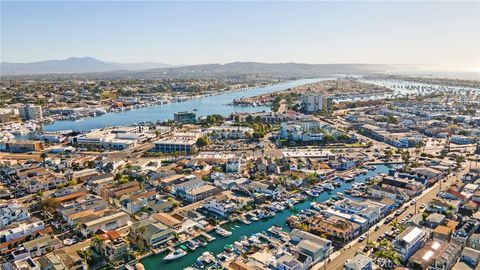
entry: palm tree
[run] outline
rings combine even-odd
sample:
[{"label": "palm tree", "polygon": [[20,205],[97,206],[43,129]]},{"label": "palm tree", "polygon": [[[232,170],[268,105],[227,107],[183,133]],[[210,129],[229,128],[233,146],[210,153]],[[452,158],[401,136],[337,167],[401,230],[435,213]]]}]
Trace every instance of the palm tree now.
[{"label": "palm tree", "polygon": [[45,163],[46,157],[47,159],[47,155],[44,151],[43,154],[42,152],[40,156],[42,159],[42,164],[45,169],[46,164]]},{"label": "palm tree", "polygon": [[99,251],[101,246],[103,242],[103,239],[98,235],[96,235],[92,237],[91,243],[92,247],[93,247],[98,251]]},{"label": "palm tree", "polygon": [[143,252],[144,247],[144,243],[143,236],[146,230],[146,227],[142,225],[143,226],[139,226],[136,230],[136,236],[137,234],[136,241],[137,247],[139,248],[140,252]]},{"label": "palm tree", "polygon": [[82,250],[77,250],[78,255],[88,264],[90,264],[92,261],[92,255],[91,250],[87,248],[88,249]]}]

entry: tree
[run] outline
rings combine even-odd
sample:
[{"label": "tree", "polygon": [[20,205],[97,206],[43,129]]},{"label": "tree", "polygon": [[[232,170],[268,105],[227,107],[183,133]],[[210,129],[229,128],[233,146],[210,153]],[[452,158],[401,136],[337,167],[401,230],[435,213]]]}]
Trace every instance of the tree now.
[{"label": "tree", "polygon": [[456,165],[456,169],[462,168],[461,167],[462,163],[465,161],[465,157],[461,155],[457,155],[455,158]]},{"label": "tree", "polygon": [[323,138],[324,141],[329,142],[333,141],[336,139],[331,135],[325,135]]},{"label": "tree", "polygon": [[98,251],[99,251],[101,246],[103,242],[103,239],[98,235],[96,235],[92,237],[91,242],[92,247],[93,247]]},{"label": "tree", "polygon": [[405,164],[405,168],[407,168],[410,162],[410,160],[411,156],[409,151],[407,150],[401,152],[401,158],[402,160]]},{"label": "tree", "polygon": [[136,230],[136,244],[141,253],[144,249],[144,243],[143,236],[146,230],[146,227],[144,226],[139,226]]},{"label": "tree", "polygon": [[385,155],[387,159],[391,159],[393,155],[393,151],[390,149],[388,149],[384,151]]},{"label": "tree", "polygon": [[77,254],[88,264],[91,264],[92,262],[92,254],[90,249],[88,248],[84,250],[77,250]]},{"label": "tree", "polygon": [[96,167],[96,162],[92,160],[87,162],[87,167],[91,169],[92,169]]},{"label": "tree", "polygon": [[60,202],[59,202],[53,198],[46,198],[40,202],[40,209],[43,211],[51,214],[55,212],[56,209],[60,206]]},{"label": "tree", "polygon": [[121,175],[118,181],[117,181],[119,185],[125,184],[129,182],[130,180],[128,176],[126,175]]},{"label": "tree", "polygon": [[208,145],[209,145],[209,141],[207,137],[205,136],[201,136],[203,137],[198,138],[196,142],[196,146],[202,148],[200,147],[204,147]]},{"label": "tree", "polygon": [[42,164],[45,169],[46,164],[45,161],[47,157],[47,155],[44,151],[40,156],[42,159]]}]

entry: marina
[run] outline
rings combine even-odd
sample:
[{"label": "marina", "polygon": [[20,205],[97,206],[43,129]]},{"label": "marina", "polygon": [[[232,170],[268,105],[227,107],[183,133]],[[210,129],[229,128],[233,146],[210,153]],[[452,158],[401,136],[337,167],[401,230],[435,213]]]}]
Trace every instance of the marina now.
[{"label": "marina", "polygon": [[[275,213],[274,215],[269,217],[259,213],[255,216],[250,216],[250,225],[239,221],[228,223],[222,226],[224,230],[229,231],[231,235],[224,237],[220,237],[204,246],[200,246],[193,251],[189,251],[186,255],[173,261],[167,261],[163,260],[164,254],[153,255],[145,258],[141,262],[147,270],[152,269],[166,268],[174,270],[180,270],[194,265],[198,258],[202,256],[206,252],[211,252],[216,255],[221,253],[223,258],[229,253],[224,250],[227,245],[232,245],[232,248],[239,245],[234,242],[242,242],[242,237],[249,237],[261,232],[266,232],[273,226],[277,227],[276,231],[278,232],[280,227],[285,233],[290,230],[286,223],[287,218],[294,214],[312,207],[312,203],[325,202],[329,200],[333,197],[341,194],[348,198],[352,196],[344,194],[346,190],[362,186],[365,181],[371,177],[388,172],[389,167],[385,165],[375,165],[375,170],[368,170],[366,174],[358,174],[352,183],[345,182],[342,186],[335,188],[331,191],[326,190],[320,193],[318,197],[313,197],[297,204],[293,205],[293,208],[288,207]],[[254,241],[258,238],[254,237]]]}]

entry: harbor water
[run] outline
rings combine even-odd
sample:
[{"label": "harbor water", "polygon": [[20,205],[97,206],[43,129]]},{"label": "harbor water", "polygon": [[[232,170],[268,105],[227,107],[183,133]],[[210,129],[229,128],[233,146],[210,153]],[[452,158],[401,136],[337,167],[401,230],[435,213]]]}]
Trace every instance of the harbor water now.
[{"label": "harbor water", "polygon": [[319,78],[317,79],[303,79],[262,87],[250,88],[237,91],[180,102],[152,106],[116,113],[107,113],[97,117],[93,117],[76,120],[67,120],[57,121],[51,124],[44,125],[43,129],[47,131],[71,130],[84,131],[111,126],[136,124],[142,122],[153,122],[173,119],[173,113],[181,111],[190,111],[196,109],[197,116],[205,116],[213,114],[226,115],[237,112],[253,112],[270,111],[270,108],[266,106],[245,107],[229,105],[234,99],[238,99],[244,97],[250,97],[263,94],[276,92],[299,86],[313,83],[334,78]]},{"label": "harbor water", "polygon": [[[356,176],[354,181],[350,183],[343,183],[343,185],[330,192],[324,192],[318,197],[295,205],[293,210],[288,209],[277,213],[273,218],[259,220],[248,225],[237,222],[226,224],[224,228],[232,232],[230,236],[225,238],[212,232],[210,233],[217,238],[206,246],[202,247],[198,247],[195,251],[189,251],[187,255],[174,261],[163,261],[165,254],[161,254],[153,255],[142,260],[141,262],[147,270],[160,269],[179,270],[191,266],[202,253],[206,251],[210,251],[216,255],[224,250],[225,245],[233,243],[243,236],[250,236],[261,231],[265,231],[269,228],[274,225],[282,227],[286,231],[291,230],[286,224],[286,219],[291,215],[301,210],[308,209],[313,201],[323,202],[329,199],[338,192],[343,193],[345,190],[350,189],[353,183],[360,183],[373,176],[383,173],[388,173],[389,166],[383,165],[376,165],[374,170],[369,172],[365,175],[360,175]],[[347,193],[344,197],[350,197]]]}]

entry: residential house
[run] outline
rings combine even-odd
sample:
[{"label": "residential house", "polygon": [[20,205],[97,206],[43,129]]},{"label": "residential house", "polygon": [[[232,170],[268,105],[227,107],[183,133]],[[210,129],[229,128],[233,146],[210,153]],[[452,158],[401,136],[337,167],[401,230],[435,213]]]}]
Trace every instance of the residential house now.
[{"label": "residential house", "polygon": [[459,229],[455,231],[452,237],[452,241],[464,247],[468,241],[470,237],[476,230],[479,226],[480,223],[476,220],[472,219],[470,219],[462,225]]},{"label": "residential house", "polygon": [[412,255],[422,246],[424,242],[427,237],[427,232],[419,227],[409,227],[394,239],[393,246],[403,262],[407,261],[410,257]]},{"label": "residential house", "polygon": [[12,200],[8,200],[10,201],[0,201],[0,228],[2,228],[13,223],[13,222],[22,221],[30,218],[30,215],[28,211],[28,208]]},{"label": "residential house", "polygon": [[[430,264],[429,270],[447,270],[451,269],[458,259],[460,255],[461,250],[461,246],[457,245],[456,243],[450,242],[443,248],[438,248],[439,252],[435,251],[434,254],[433,259]],[[432,253],[429,253],[425,256],[428,256]]]},{"label": "residential house", "polygon": [[344,270],[371,270],[373,265],[373,261],[371,258],[360,253],[358,253],[352,258],[347,260],[344,265]]},{"label": "residential house", "polygon": [[131,233],[130,238],[135,240],[140,239],[145,242],[148,247],[153,248],[157,248],[169,241],[175,238],[174,235],[174,230],[173,230],[161,222],[159,222],[152,218],[150,218],[132,224],[131,228]]},{"label": "residential house", "polygon": [[123,239],[117,231],[112,230],[98,236],[102,239],[102,242],[98,248],[97,248],[102,256],[108,261],[113,263],[126,262],[128,257],[129,247],[129,243]]},{"label": "residential house", "polygon": [[207,210],[223,217],[226,217],[233,212],[241,207],[241,205],[234,201],[229,198],[229,197],[225,195],[221,195],[208,200],[203,203],[203,208],[207,209]]},{"label": "residential house", "polygon": [[22,247],[27,251],[28,251],[30,257],[36,257],[41,256],[54,250],[62,247],[63,246],[61,241],[57,238],[51,235],[45,235],[24,243],[23,242]]},{"label": "residential house", "polygon": [[477,266],[479,266],[480,260],[480,251],[472,248],[466,247],[465,247],[461,253],[460,261],[461,261],[465,263],[473,268],[477,269]]}]

